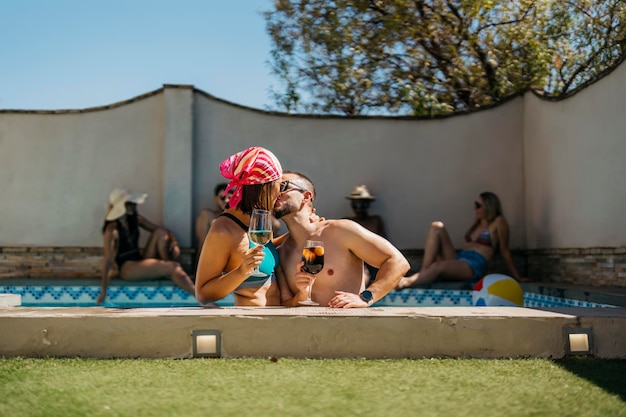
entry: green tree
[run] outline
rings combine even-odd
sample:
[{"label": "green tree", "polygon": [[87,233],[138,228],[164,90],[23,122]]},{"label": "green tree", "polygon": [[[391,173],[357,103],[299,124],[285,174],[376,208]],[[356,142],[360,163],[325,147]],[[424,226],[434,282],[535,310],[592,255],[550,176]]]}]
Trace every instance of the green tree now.
[{"label": "green tree", "polygon": [[498,0],[276,0],[273,9],[265,12],[267,27],[273,43],[271,54],[272,69],[283,85],[273,93],[277,108],[290,112],[345,114],[389,114],[433,116],[472,111],[498,102],[533,87],[550,94],[563,95],[616,63],[624,54],[625,8],[622,0],[586,1]]},{"label": "green tree", "polygon": [[555,1],[550,8],[549,20],[545,24],[547,36],[547,50],[554,57],[549,75],[541,85],[544,94],[556,97],[563,97],[572,94],[579,88],[597,79],[623,61],[626,56],[626,3],[622,0],[575,0],[571,1]]}]

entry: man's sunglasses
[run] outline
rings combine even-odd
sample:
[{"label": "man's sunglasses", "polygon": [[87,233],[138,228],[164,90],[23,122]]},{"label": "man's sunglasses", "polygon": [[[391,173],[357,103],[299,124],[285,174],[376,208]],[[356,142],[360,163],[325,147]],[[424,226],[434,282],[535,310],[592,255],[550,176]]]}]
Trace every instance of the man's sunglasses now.
[{"label": "man's sunglasses", "polygon": [[[306,189],[298,185],[297,184],[287,180],[280,183],[280,192],[283,193],[288,191],[291,189],[296,189],[301,192],[305,192],[309,190]],[[290,188],[290,186],[292,187],[294,188]]]},{"label": "man's sunglasses", "polygon": [[474,204],[475,209],[479,209],[483,207],[483,204],[482,204],[477,201],[475,201]]}]

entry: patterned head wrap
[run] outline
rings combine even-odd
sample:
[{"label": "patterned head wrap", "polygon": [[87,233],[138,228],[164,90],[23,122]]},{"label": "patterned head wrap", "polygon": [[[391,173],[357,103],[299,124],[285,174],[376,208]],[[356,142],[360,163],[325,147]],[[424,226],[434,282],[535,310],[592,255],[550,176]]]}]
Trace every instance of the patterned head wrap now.
[{"label": "patterned head wrap", "polygon": [[232,188],[236,190],[230,199],[229,206],[236,207],[241,200],[242,196],[242,185],[265,184],[282,178],[282,168],[280,162],[272,152],[262,147],[251,147],[247,149],[231,156],[220,164],[220,171],[223,177],[230,180],[224,194],[228,193]]}]

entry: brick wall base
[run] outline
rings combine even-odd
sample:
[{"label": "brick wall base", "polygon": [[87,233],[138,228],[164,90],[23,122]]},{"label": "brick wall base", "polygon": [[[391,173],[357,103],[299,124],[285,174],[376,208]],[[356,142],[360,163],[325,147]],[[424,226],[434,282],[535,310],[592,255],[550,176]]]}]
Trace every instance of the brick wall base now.
[{"label": "brick wall base", "polygon": [[[0,279],[5,278],[101,278],[103,262],[103,249],[99,247],[0,247]],[[181,264],[188,273],[195,273],[195,249],[183,249],[181,255]]]},{"label": "brick wall base", "polygon": [[[626,247],[619,248],[584,248],[562,249],[516,250],[511,251],[515,265],[521,275],[539,282],[567,283],[592,286],[603,286],[626,287]],[[411,273],[419,271],[423,255],[423,250],[408,249],[402,251],[411,264]],[[508,269],[501,256],[497,255],[489,264],[488,273],[500,273],[509,275]]]},{"label": "brick wall base", "polygon": [[[626,247],[619,248],[587,248],[523,250],[512,251],[514,262],[520,274],[539,282],[569,283],[582,285],[626,287]],[[102,247],[0,247],[0,278],[100,278],[102,269]],[[424,250],[408,249],[402,251],[411,264],[411,273],[419,271]],[[191,247],[182,250],[181,263],[188,273],[195,274],[195,251]],[[502,258],[497,255],[490,263],[487,273],[498,273],[509,274]]]},{"label": "brick wall base", "polygon": [[626,247],[619,248],[589,248],[528,250],[526,253],[529,277],[538,277],[543,282],[569,283],[582,285],[603,286],[626,287]]}]

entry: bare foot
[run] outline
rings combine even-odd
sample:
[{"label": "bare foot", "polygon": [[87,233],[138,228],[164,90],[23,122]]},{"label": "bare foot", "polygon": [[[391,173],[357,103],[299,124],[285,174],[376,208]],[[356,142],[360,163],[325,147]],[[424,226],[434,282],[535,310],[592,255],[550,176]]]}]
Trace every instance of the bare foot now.
[{"label": "bare foot", "polygon": [[419,274],[417,273],[407,277],[403,277],[399,282],[395,288],[396,290],[400,290],[404,288],[411,287],[414,285],[414,284],[418,279]]}]

